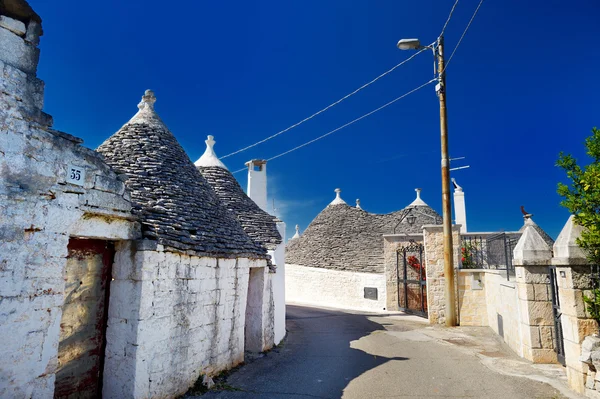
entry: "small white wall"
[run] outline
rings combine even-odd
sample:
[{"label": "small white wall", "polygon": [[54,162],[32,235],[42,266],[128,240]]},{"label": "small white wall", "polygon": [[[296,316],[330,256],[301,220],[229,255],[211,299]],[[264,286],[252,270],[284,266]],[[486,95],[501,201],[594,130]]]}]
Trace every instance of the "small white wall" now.
[{"label": "small white wall", "polygon": [[[386,283],[384,274],[350,272],[301,266],[300,265],[286,264],[286,288],[285,293],[287,302],[355,310],[376,311],[384,311],[386,306]],[[364,287],[375,287],[378,291],[378,300],[364,299]]]},{"label": "small white wall", "polygon": [[274,251],[269,252],[276,266],[276,272],[272,275],[274,310],[274,344],[278,345],[286,335],[286,323],[285,286],[285,223],[281,222],[276,225],[283,241],[277,247]]},{"label": "small white wall", "polygon": [[184,393],[195,383],[201,373],[212,375],[241,363],[244,358],[244,332],[249,274],[249,267],[266,267],[266,260],[234,259],[220,259],[192,256],[163,251],[161,246],[154,250],[135,249],[131,243],[124,243],[117,248],[110,296],[103,398],[130,398],[175,397]]}]

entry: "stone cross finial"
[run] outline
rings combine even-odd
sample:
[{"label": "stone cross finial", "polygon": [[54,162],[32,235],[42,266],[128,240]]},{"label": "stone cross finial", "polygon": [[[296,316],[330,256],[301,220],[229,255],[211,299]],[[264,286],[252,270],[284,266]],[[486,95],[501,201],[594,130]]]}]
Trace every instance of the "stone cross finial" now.
[{"label": "stone cross finial", "polygon": [[153,91],[151,90],[146,90],[144,96],[143,94],[141,102],[137,105],[140,110],[146,109],[153,110],[154,108],[154,104],[156,101],[156,97]]}]

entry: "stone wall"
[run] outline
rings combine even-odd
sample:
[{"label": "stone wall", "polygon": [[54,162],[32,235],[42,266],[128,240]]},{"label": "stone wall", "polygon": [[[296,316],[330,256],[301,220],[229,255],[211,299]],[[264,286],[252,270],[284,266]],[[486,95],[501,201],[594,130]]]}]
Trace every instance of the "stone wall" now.
[{"label": "stone wall", "polygon": [[[386,286],[384,274],[351,272],[301,266],[292,264],[286,264],[286,298],[287,302],[346,309],[376,311],[386,310]],[[377,300],[365,298],[365,287],[377,288]]]},{"label": "stone wall", "polygon": [[[425,258],[427,282],[428,315],[430,323],[435,324],[441,324],[445,323],[445,292],[444,259],[443,226],[428,225],[423,227],[423,241],[425,248]],[[458,281],[456,272],[459,262],[461,244],[459,232],[461,226],[453,226],[452,241],[453,239],[453,250],[455,273],[455,282]],[[458,311],[458,302],[456,308]],[[455,284],[455,291],[457,285]]]},{"label": "stone wall", "polygon": [[463,269],[458,271],[457,275],[459,312],[460,317],[459,322],[461,326],[488,326],[488,312],[486,300],[486,296],[488,284],[486,282],[486,274],[487,270],[473,269]]},{"label": "stone wall", "polygon": [[547,266],[529,265],[516,265],[516,278],[519,302],[519,312],[521,319],[521,356],[535,363],[557,363],[557,356],[554,347],[555,332],[550,289],[549,271]]},{"label": "stone wall", "polygon": [[[264,272],[266,268],[266,260],[234,259],[217,259],[165,251],[161,246],[149,241],[139,241],[135,243],[123,243],[117,246],[111,286],[103,395],[107,398],[123,398],[172,397],[182,394],[196,381],[200,374],[212,375],[241,363],[244,358],[244,331],[250,267],[257,267]],[[262,326],[265,331],[273,330],[272,320],[270,325]],[[272,296],[266,299],[272,310]]]},{"label": "stone wall", "polygon": [[[0,344],[3,362],[0,366],[0,397],[51,397],[53,392],[65,285],[63,275],[66,266],[67,244],[71,236],[118,240],[135,238],[138,233],[136,224],[131,221],[129,195],[122,182],[97,153],[80,145],[81,139],[51,129],[52,118],[42,112],[44,83],[35,77],[38,54],[37,48],[39,25],[35,22],[10,21],[8,17],[1,15],[0,33],[0,176],[0,333],[4,338]],[[25,27],[25,32],[14,27]]]},{"label": "stone wall", "polygon": [[502,337],[503,341],[517,354],[522,355],[521,340],[521,329],[519,302],[516,281],[507,281],[505,270],[461,269],[458,274],[459,325],[464,326],[488,326],[497,334]]},{"label": "stone wall", "polygon": [[[561,319],[567,374],[570,386],[578,392],[584,393],[586,380],[589,373],[588,365],[580,360],[583,342],[586,337],[598,332],[598,323],[592,319],[586,308],[583,298],[584,295],[590,296],[592,285],[592,274],[590,265],[557,265],[556,269],[561,313]],[[590,388],[594,388],[594,384],[588,384]],[[596,397],[600,397],[598,393]]]}]

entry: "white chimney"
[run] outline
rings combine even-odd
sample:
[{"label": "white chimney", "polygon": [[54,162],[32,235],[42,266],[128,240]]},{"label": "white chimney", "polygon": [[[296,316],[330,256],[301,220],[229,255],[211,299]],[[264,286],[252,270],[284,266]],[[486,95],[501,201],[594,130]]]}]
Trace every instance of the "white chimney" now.
[{"label": "white chimney", "polygon": [[452,181],[454,188],[454,194],[453,192],[454,201],[455,223],[461,225],[460,232],[465,234],[467,231],[467,227],[466,210],[464,193],[462,187],[457,184],[453,177]]},{"label": "white chimney", "polygon": [[266,160],[255,159],[248,162],[244,165],[248,166],[248,176],[247,195],[262,209],[266,212],[268,212],[267,205],[267,189]]}]

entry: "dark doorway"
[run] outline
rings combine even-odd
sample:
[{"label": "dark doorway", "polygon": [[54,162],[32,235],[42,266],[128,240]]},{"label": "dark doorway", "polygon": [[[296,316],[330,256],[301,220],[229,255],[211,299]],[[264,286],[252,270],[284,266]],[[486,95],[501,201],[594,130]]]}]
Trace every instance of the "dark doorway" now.
[{"label": "dark doorway", "polygon": [[100,240],[71,238],[68,245],[68,253],[65,280],[64,304],[60,327],[60,336],[54,398],[76,399],[102,398],[102,374],[106,344],[105,339],[108,311],[109,288],[111,277],[111,270],[114,257],[114,246],[111,242]]}]

